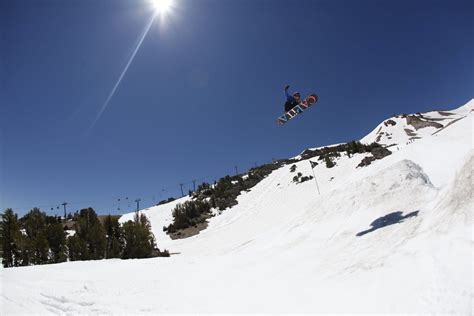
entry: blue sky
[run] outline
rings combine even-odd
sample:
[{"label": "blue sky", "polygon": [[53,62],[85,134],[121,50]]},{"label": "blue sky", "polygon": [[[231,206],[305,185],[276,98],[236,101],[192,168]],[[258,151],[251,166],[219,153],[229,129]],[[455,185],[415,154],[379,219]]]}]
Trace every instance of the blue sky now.
[{"label": "blue sky", "polygon": [[[95,124],[94,120],[130,58],[153,13],[148,0],[1,0],[0,5],[0,209],[11,207],[23,215],[31,206],[39,206],[50,214],[61,213],[55,208],[66,200],[71,211],[90,206],[102,214],[128,212],[136,204],[121,202],[119,212],[117,200],[141,198],[144,207],[170,196],[180,196],[180,183],[185,183],[185,190],[191,188],[193,179],[210,181],[235,172],[235,165],[241,171],[276,158],[289,158],[307,148],[359,139],[369,132],[382,120],[395,114],[459,107],[473,97],[474,77],[472,29],[473,1],[415,1],[271,0],[175,0],[175,9],[164,19],[156,19],[107,107]],[[284,126],[276,126],[275,119],[283,110],[283,86],[289,84],[304,95],[315,92],[321,97],[317,105]]]}]

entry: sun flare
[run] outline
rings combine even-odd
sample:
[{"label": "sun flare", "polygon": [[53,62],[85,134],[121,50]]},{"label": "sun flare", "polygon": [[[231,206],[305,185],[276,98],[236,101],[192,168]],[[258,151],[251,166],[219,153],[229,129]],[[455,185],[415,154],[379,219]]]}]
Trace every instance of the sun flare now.
[{"label": "sun flare", "polygon": [[165,14],[170,11],[171,8],[173,3],[173,0],[153,0],[153,4],[156,12],[159,14]]}]

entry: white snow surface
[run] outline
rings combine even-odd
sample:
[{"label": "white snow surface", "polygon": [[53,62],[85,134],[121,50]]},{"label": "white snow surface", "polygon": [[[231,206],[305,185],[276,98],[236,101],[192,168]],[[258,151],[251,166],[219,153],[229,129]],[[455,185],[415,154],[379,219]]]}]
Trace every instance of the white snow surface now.
[{"label": "white snow surface", "polygon": [[[380,130],[386,133],[380,142],[391,146],[392,155],[361,168],[355,168],[366,154],[339,157],[336,167],[329,169],[323,163],[314,168],[321,194],[317,193],[315,180],[294,184],[289,164],[275,171],[252,189],[238,196],[239,204],[210,219],[208,228],[188,239],[172,240],[163,232],[162,227],[171,223],[173,206],[190,198],[143,210],[151,222],[158,246],[175,254],[170,257],[141,260],[103,260],[5,269],[1,269],[0,314],[48,314],[213,313],[293,313],[297,312],[314,313],[440,313],[473,314],[473,228],[472,211],[474,207],[472,192],[473,145],[472,110],[474,103],[472,99],[464,106],[452,111],[422,113],[424,118],[438,118],[443,128],[426,127],[415,132],[419,138],[410,140],[404,129],[408,127],[404,118],[394,117],[395,125],[381,125],[361,140],[369,143],[375,140]],[[312,175],[309,161],[303,160],[296,163],[296,172]],[[122,222],[132,219],[133,213],[121,217]]]}]

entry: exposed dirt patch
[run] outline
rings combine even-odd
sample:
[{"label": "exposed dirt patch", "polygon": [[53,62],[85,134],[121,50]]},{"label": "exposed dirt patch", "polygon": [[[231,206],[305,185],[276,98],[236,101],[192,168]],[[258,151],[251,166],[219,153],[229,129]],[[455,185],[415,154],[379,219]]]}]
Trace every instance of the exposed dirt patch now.
[{"label": "exposed dirt patch", "polygon": [[439,123],[432,121],[427,121],[422,119],[418,117],[413,115],[406,116],[407,124],[412,126],[417,130],[422,128],[431,127],[439,128],[443,128],[443,125]]},{"label": "exposed dirt patch", "polygon": [[422,118],[423,118],[429,121],[444,121],[448,118],[435,118],[423,116]]},{"label": "exposed dirt patch", "polygon": [[407,135],[411,137],[416,136],[418,135],[413,131],[409,129],[407,129],[405,128],[404,130]]},{"label": "exposed dirt patch", "polygon": [[451,116],[455,114],[453,113],[441,111],[438,111],[439,114],[445,116]]},{"label": "exposed dirt patch", "polygon": [[209,222],[205,221],[194,225],[194,226],[179,230],[173,233],[169,234],[170,238],[174,240],[178,239],[182,239],[197,235],[198,234],[203,230],[207,228],[208,227],[208,223]]},{"label": "exposed dirt patch", "polygon": [[384,132],[383,132],[379,134],[376,139],[376,142],[380,142],[381,139],[384,134]]},{"label": "exposed dirt patch", "polygon": [[381,159],[391,154],[392,154],[392,152],[386,148],[382,147],[378,147],[380,148],[374,148],[371,152],[372,156],[365,157],[360,163],[357,167],[362,167],[370,165],[373,161]]}]

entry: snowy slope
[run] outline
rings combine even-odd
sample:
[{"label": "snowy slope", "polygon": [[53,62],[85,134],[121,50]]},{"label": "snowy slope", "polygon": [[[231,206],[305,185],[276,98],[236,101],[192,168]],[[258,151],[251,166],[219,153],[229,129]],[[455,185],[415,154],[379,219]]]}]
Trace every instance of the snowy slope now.
[{"label": "snowy slope", "polygon": [[468,115],[472,107],[472,100],[454,111],[435,111],[424,113],[420,113],[409,115],[399,115],[386,120],[378,125],[374,130],[360,141],[364,143],[368,143],[377,142],[386,145],[391,145],[395,144],[399,146],[405,145],[417,139],[424,138],[434,135],[444,129],[464,118]]},{"label": "snowy slope", "polygon": [[[142,211],[150,218],[159,247],[178,254],[171,257],[145,260],[107,260],[96,262],[77,262],[54,265],[0,270],[3,286],[0,310],[5,313],[141,313],[184,312],[304,312],[450,313],[472,314],[473,282],[472,252],[473,248],[472,189],[473,145],[472,110],[474,103],[472,99],[467,105],[452,111],[422,113],[409,121],[404,117],[391,118],[396,124],[383,122],[361,141],[369,143],[379,137],[380,142],[391,146],[392,154],[363,168],[355,168],[366,155],[343,156],[338,159],[336,167],[329,169],[322,163],[314,169],[321,193],[317,193],[315,181],[293,184],[289,165],[278,169],[249,191],[238,197],[238,205],[211,219],[208,228],[198,235],[182,240],[171,240],[161,229],[171,222],[171,211],[178,201]],[[296,162],[297,172],[312,175],[307,159]],[[121,221],[130,220],[134,214],[122,216]]]}]

